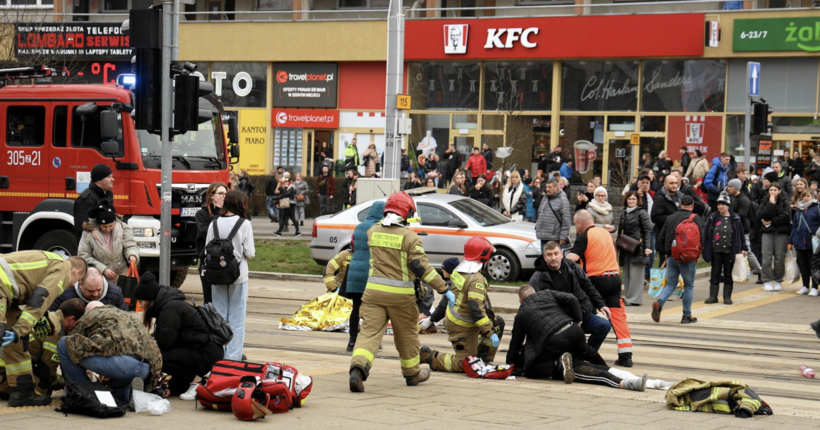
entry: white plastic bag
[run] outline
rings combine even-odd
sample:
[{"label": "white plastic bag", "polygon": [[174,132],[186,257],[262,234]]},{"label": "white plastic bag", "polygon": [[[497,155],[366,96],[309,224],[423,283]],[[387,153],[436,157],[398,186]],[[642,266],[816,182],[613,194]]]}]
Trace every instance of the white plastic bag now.
[{"label": "white plastic bag", "polygon": [[732,278],[735,283],[747,283],[747,257],[742,254],[737,254],[735,260],[732,272]]},{"label": "white plastic bag", "polygon": [[171,411],[171,405],[168,400],[154,394],[140,391],[133,391],[135,411],[138,413],[147,411],[154,415],[161,415]]},{"label": "white plastic bag", "polygon": [[783,284],[791,284],[795,282],[800,281],[800,273],[799,268],[796,261],[796,254],[794,250],[790,250],[787,254],[786,259],[786,263],[785,274]]}]

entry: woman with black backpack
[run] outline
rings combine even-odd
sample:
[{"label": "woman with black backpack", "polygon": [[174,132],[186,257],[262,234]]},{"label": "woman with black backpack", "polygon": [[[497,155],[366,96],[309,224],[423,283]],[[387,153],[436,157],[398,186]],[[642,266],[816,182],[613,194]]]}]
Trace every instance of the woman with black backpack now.
[{"label": "woman with black backpack", "polygon": [[172,376],[169,386],[170,395],[177,396],[184,400],[194,400],[199,378],[207,374],[215,363],[223,358],[224,352],[223,347],[211,339],[209,328],[197,310],[187,302],[184,293],[177,289],[159,285],[154,275],[150,272],[145,272],[135,290],[135,297],[144,311],[143,324],[150,329],[152,319],[156,318],[154,329],[154,337],[162,354],[163,372]]},{"label": "woman with black backpack", "polygon": [[[244,341],[246,306],[248,295],[248,259],[255,257],[255,250],[252,226],[246,219],[248,200],[247,194],[237,190],[232,190],[227,193],[220,217],[214,220],[208,230],[206,241],[206,254],[209,254],[208,247],[215,238],[215,226],[219,232],[218,239],[227,239],[237,223],[242,223],[231,240],[233,255],[239,267],[237,278],[230,283],[214,282],[214,278],[210,277],[213,303],[219,313],[229,325],[233,331],[233,338],[225,347],[224,359],[241,361]],[[210,272],[212,268],[208,264]]]}]

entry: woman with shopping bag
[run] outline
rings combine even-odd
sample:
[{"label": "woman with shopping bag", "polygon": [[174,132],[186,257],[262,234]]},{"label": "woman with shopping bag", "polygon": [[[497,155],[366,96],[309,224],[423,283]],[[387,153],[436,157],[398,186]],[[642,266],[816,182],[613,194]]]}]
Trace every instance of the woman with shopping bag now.
[{"label": "woman with shopping bag", "polygon": [[78,255],[84,259],[88,265],[98,268],[109,282],[116,284],[119,276],[127,274],[130,261],[139,265],[139,250],[130,226],[122,220],[109,200],[103,199],[88,211],[89,221],[83,223],[83,233],[79,244]]},{"label": "woman with shopping bag", "polygon": [[762,260],[762,279],[764,283],[764,291],[781,291],[784,277],[786,264],[785,259],[789,237],[791,221],[791,211],[787,200],[782,193],[782,186],[778,183],[775,172],[769,172],[766,179],[771,182],[768,192],[768,197],[761,203],[758,213],[758,220],[761,224],[760,229],[762,238],[761,242]]},{"label": "woman with shopping bag", "polygon": [[805,189],[795,195],[795,208],[793,220],[793,227],[790,234],[788,248],[795,251],[796,260],[803,286],[796,294],[803,295],[818,296],[818,285],[816,280],[811,279],[811,260],[819,239],[815,235],[820,225],[820,204],[813,196],[810,189]]},{"label": "woman with shopping bag", "polygon": [[637,191],[628,191],[624,196],[624,204],[625,208],[618,227],[618,238],[616,242],[619,253],[619,263],[623,268],[625,296],[625,305],[630,306],[638,306],[642,304],[643,288],[643,274],[645,265],[651,252],[651,242],[652,224],[649,216],[641,203]]},{"label": "woman with shopping bag", "polygon": [[731,297],[733,286],[732,273],[737,254],[744,256],[748,253],[748,246],[746,242],[742,222],[740,216],[729,209],[731,201],[729,195],[724,191],[719,196],[717,202],[718,211],[711,214],[707,217],[702,235],[703,255],[704,260],[711,263],[710,291],[705,303],[710,304],[718,303],[718,296],[721,280],[724,284],[723,295],[724,304],[729,305],[733,303]]}]

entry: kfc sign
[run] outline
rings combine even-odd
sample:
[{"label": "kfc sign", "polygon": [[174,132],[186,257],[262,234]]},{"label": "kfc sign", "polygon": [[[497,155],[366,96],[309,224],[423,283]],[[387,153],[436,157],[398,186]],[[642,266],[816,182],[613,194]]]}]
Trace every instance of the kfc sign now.
[{"label": "kfc sign", "polygon": [[444,25],[444,50],[445,54],[465,54],[467,47],[467,41],[469,26],[468,24],[458,24],[456,25]]},{"label": "kfc sign", "polygon": [[686,144],[702,144],[704,137],[705,121],[705,116],[687,116],[686,119],[688,121],[692,118],[692,122],[687,122],[685,127],[686,131]]},{"label": "kfc sign", "polygon": [[339,110],[296,109],[272,109],[272,127],[316,128],[321,129],[333,129],[338,128],[339,120]]},{"label": "kfc sign", "polygon": [[[500,48],[501,49],[509,49],[513,48],[515,42],[519,42],[522,47],[530,49],[536,47],[538,43],[529,41],[532,35],[537,35],[539,31],[538,26],[525,29],[519,28],[505,28],[497,29],[493,28],[487,30],[487,38],[484,47],[486,49]],[[502,36],[504,41],[502,44]]]},{"label": "kfc sign", "polygon": [[680,148],[686,146],[688,151],[693,158],[695,157],[694,150],[700,150],[710,160],[721,153],[721,147],[723,131],[721,116],[714,116],[686,115],[682,116],[668,116],[668,128],[667,149],[673,158],[678,157]]}]

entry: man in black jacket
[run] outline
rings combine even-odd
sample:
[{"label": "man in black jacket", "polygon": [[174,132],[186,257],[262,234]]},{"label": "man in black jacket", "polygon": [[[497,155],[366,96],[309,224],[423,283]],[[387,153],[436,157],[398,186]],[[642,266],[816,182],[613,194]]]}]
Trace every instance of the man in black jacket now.
[{"label": "man in black jacket", "polygon": [[458,169],[461,165],[461,155],[456,149],[455,145],[450,145],[443,155],[445,159],[445,182],[451,181],[454,175]]},{"label": "man in black jacket", "polygon": [[685,172],[687,171],[691,161],[690,153],[689,155],[688,151],[688,147],[684,146],[683,145],[680,149],[681,157],[681,163],[680,163],[682,171]]},{"label": "man in black jacket", "polygon": [[109,283],[96,267],[90,266],[87,270],[87,274],[83,279],[73,286],[68,286],[62,294],[58,296],[49,308],[49,312],[56,312],[64,301],[74,298],[79,298],[86,304],[95,301],[99,301],[105,305],[111,305],[123,310],[128,311],[128,306],[124,300],[122,289],[117,285]]},{"label": "man in black jacket", "polygon": [[630,378],[623,380],[610,373],[609,368],[599,354],[585,342],[583,330],[579,327],[582,323],[582,310],[577,298],[571,294],[557,291],[543,290],[536,292],[531,285],[524,285],[518,290],[520,306],[515,318],[509,350],[506,360],[508,364],[516,364],[526,377],[539,379],[543,378],[562,379],[568,384],[574,381],[642,391],[645,389],[647,376]]},{"label": "man in black jacket", "polygon": [[774,161],[771,165],[772,168],[777,175],[776,181],[780,183],[782,192],[785,195],[781,196],[787,201],[790,201],[794,193],[794,190],[791,177],[784,169],[783,165],[781,161]]},{"label": "man in black jacket", "polygon": [[268,210],[269,216],[271,222],[278,222],[278,209],[276,206],[276,199],[275,201],[277,187],[283,176],[277,171],[282,168],[281,166],[276,170],[271,170],[270,175],[266,182],[265,190],[266,196],[266,206]]},{"label": "man in black jacket", "polygon": [[652,317],[654,321],[659,322],[663,305],[677,287],[679,275],[684,280],[684,290],[682,298],[683,306],[683,315],[681,323],[686,324],[697,322],[697,318],[691,317],[691,309],[697,261],[681,262],[675,260],[672,256],[672,249],[676,234],[677,228],[682,222],[694,216],[692,220],[698,227],[697,241],[700,241],[704,226],[703,221],[698,215],[693,213],[694,207],[694,200],[689,196],[682,196],[680,203],[680,210],[668,217],[657,239],[657,246],[659,251],[667,255],[667,285],[661,292],[657,301],[652,304]]},{"label": "man in black jacket", "polygon": [[485,158],[487,170],[488,170],[492,169],[493,165],[493,153],[488,143],[484,141],[482,151],[482,156]]},{"label": "man in black jacket", "polygon": [[658,254],[659,266],[665,261],[666,255],[666,250],[657,239],[668,218],[679,211],[680,203],[683,193],[678,190],[679,185],[679,181],[676,175],[669,175],[665,177],[663,187],[656,193],[650,215],[651,220],[654,224],[654,231],[656,235],[656,250]]},{"label": "man in black jacket", "polygon": [[596,315],[596,309],[609,318],[610,312],[603,299],[581,268],[577,265],[564,258],[560,245],[556,242],[550,241],[544,246],[544,258],[536,260],[536,271],[532,276],[529,283],[536,291],[549,290],[563,292],[574,295],[580,304],[582,312],[582,322],[581,327],[585,333],[591,334],[588,341],[590,347],[595,351],[599,349],[612,327],[610,322],[606,319]]},{"label": "man in black jacket", "polygon": [[88,221],[88,210],[96,206],[102,198],[107,198],[110,202],[114,202],[114,197],[112,191],[114,184],[113,170],[105,164],[97,164],[92,169],[90,175],[90,184],[75,200],[73,209],[74,215],[74,232],[78,241],[81,239],[83,230],[83,223]]}]

